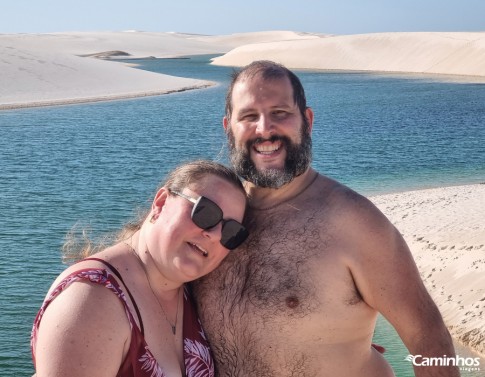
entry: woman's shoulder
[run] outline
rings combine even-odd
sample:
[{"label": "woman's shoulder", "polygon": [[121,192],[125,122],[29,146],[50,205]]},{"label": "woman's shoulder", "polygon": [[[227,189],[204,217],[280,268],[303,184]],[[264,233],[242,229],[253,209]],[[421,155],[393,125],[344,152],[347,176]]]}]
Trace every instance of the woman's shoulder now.
[{"label": "woman's shoulder", "polygon": [[49,293],[60,284],[67,279],[72,279],[81,271],[87,271],[91,270],[90,274],[94,276],[97,274],[113,274],[113,267],[110,262],[115,259],[117,254],[116,250],[112,247],[101,252],[92,255],[88,257],[69,264],[58,276],[54,281],[49,290]]},{"label": "woman's shoulder", "polygon": [[[100,372],[98,368],[117,370],[120,366],[113,364],[111,359],[117,359],[127,352],[126,347],[131,335],[131,329],[123,303],[110,289],[106,289],[110,279],[107,275],[105,270],[87,267],[67,274],[58,286],[54,288],[42,307],[35,321],[32,336],[32,344],[33,354],[38,364],[48,367],[59,362],[66,371],[71,368],[90,360],[82,369]],[[119,357],[105,357],[106,349],[110,350],[111,355],[119,355]]]},{"label": "woman's shoulder", "polygon": [[[118,278],[109,267],[102,259],[97,258],[83,260],[70,266],[63,271],[54,282],[49,290],[45,300],[44,306],[52,305],[56,302],[62,301],[66,311],[78,313],[83,312],[89,308],[94,308],[100,310],[118,307],[124,309],[126,299]],[[124,314],[124,310],[114,310],[104,313],[108,316],[114,313]]]}]

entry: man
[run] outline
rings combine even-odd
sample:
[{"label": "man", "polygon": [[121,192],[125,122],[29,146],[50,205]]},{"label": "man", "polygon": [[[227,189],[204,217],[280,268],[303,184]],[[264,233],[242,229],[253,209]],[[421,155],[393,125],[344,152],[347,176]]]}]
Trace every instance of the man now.
[{"label": "man", "polygon": [[[246,244],[230,254],[219,268],[195,285],[200,314],[216,358],[216,368],[219,376],[262,377],[285,376],[380,377],[393,376],[393,371],[382,355],[371,346],[377,314],[381,313],[395,327],[411,354],[436,357],[454,355],[452,341],[439,312],[423,285],[411,254],[400,234],[368,200],[339,183],[318,173],[310,167],[313,112],[307,107],[304,91],[298,79],[291,71],[273,62],[254,62],[234,76],[226,98],[226,114],[223,123],[228,136],[231,162],[239,175],[243,177],[250,200],[248,223],[251,235]],[[415,367],[416,376],[460,376],[456,367]]]}]

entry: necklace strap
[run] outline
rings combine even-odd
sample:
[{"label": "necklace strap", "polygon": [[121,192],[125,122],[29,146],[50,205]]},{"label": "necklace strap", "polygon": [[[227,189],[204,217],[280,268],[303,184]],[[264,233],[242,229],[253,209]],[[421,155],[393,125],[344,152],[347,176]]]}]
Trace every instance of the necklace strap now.
[{"label": "necklace strap", "polygon": [[112,265],[108,262],[102,259],[93,257],[91,257],[83,259],[83,261],[90,260],[98,261],[108,267],[118,278],[125,288],[127,293],[129,296],[137,315],[139,321],[141,334],[144,335],[144,328],[143,323],[139,309],[128,287],[125,283],[121,275],[117,269]]},{"label": "necklace strap", "polygon": [[129,244],[125,242],[125,243],[129,248],[136,258],[140,265],[140,266],[144,272],[148,285],[160,308],[165,318],[166,322],[170,325],[173,335],[176,335],[176,328],[178,319],[178,315],[180,303],[180,291],[182,286],[179,287],[177,291],[177,308],[175,318],[175,323],[173,324],[169,321],[168,317],[162,305],[154,291],[152,287],[145,267],[140,257],[134,248]]}]

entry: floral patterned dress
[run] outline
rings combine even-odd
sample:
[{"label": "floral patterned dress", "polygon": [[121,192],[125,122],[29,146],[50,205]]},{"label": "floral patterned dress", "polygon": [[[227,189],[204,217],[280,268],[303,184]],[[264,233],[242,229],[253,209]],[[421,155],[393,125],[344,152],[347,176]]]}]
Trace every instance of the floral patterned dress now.
[{"label": "floral patterned dress", "polygon": [[[103,285],[117,295],[123,304],[131,327],[131,344],[127,355],[120,368],[117,377],[166,377],[162,366],[158,364],[148,347],[144,338],[143,324],[136,304],[128,290],[127,292],[133,303],[140,325],[139,329],[128,306],[125,295],[115,277],[106,269],[89,268],[76,271],[64,278],[45,300],[34,321],[31,337],[31,345],[33,361],[35,367],[35,350],[38,328],[45,310],[52,301],[65,289],[75,282],[80,281],[89,281],[93,283]],[[214,364],[208,343],[197,314],[192,298],[188,289],[184,286],[183,346],[186,377],[215,377]],[[121,275],[107,262],[94,258],[87,259],[97,260],[107,265],[112,272],[122,281]]]}]

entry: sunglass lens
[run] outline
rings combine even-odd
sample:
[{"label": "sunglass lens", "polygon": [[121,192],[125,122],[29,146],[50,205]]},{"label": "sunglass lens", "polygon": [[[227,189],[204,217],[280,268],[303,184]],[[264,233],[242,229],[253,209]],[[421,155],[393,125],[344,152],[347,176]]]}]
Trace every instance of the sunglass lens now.
[{"label": "sunglass lens", "polygon": [[202,196],[198,200],[194,206],[192,212],[192,219],[195,224],[199,227],[203,229],[208,229],[218,224],[222,219],[223,213],[219,206],[209,199]]},{"label": "sunglass lens", "polygon": [[225,247],[230,250],[235,249],[245,241],[249,234],[247,230],[243,225],[238,222],[234,220],[228,220],[223,223],[221,237],[221,244]]}]

